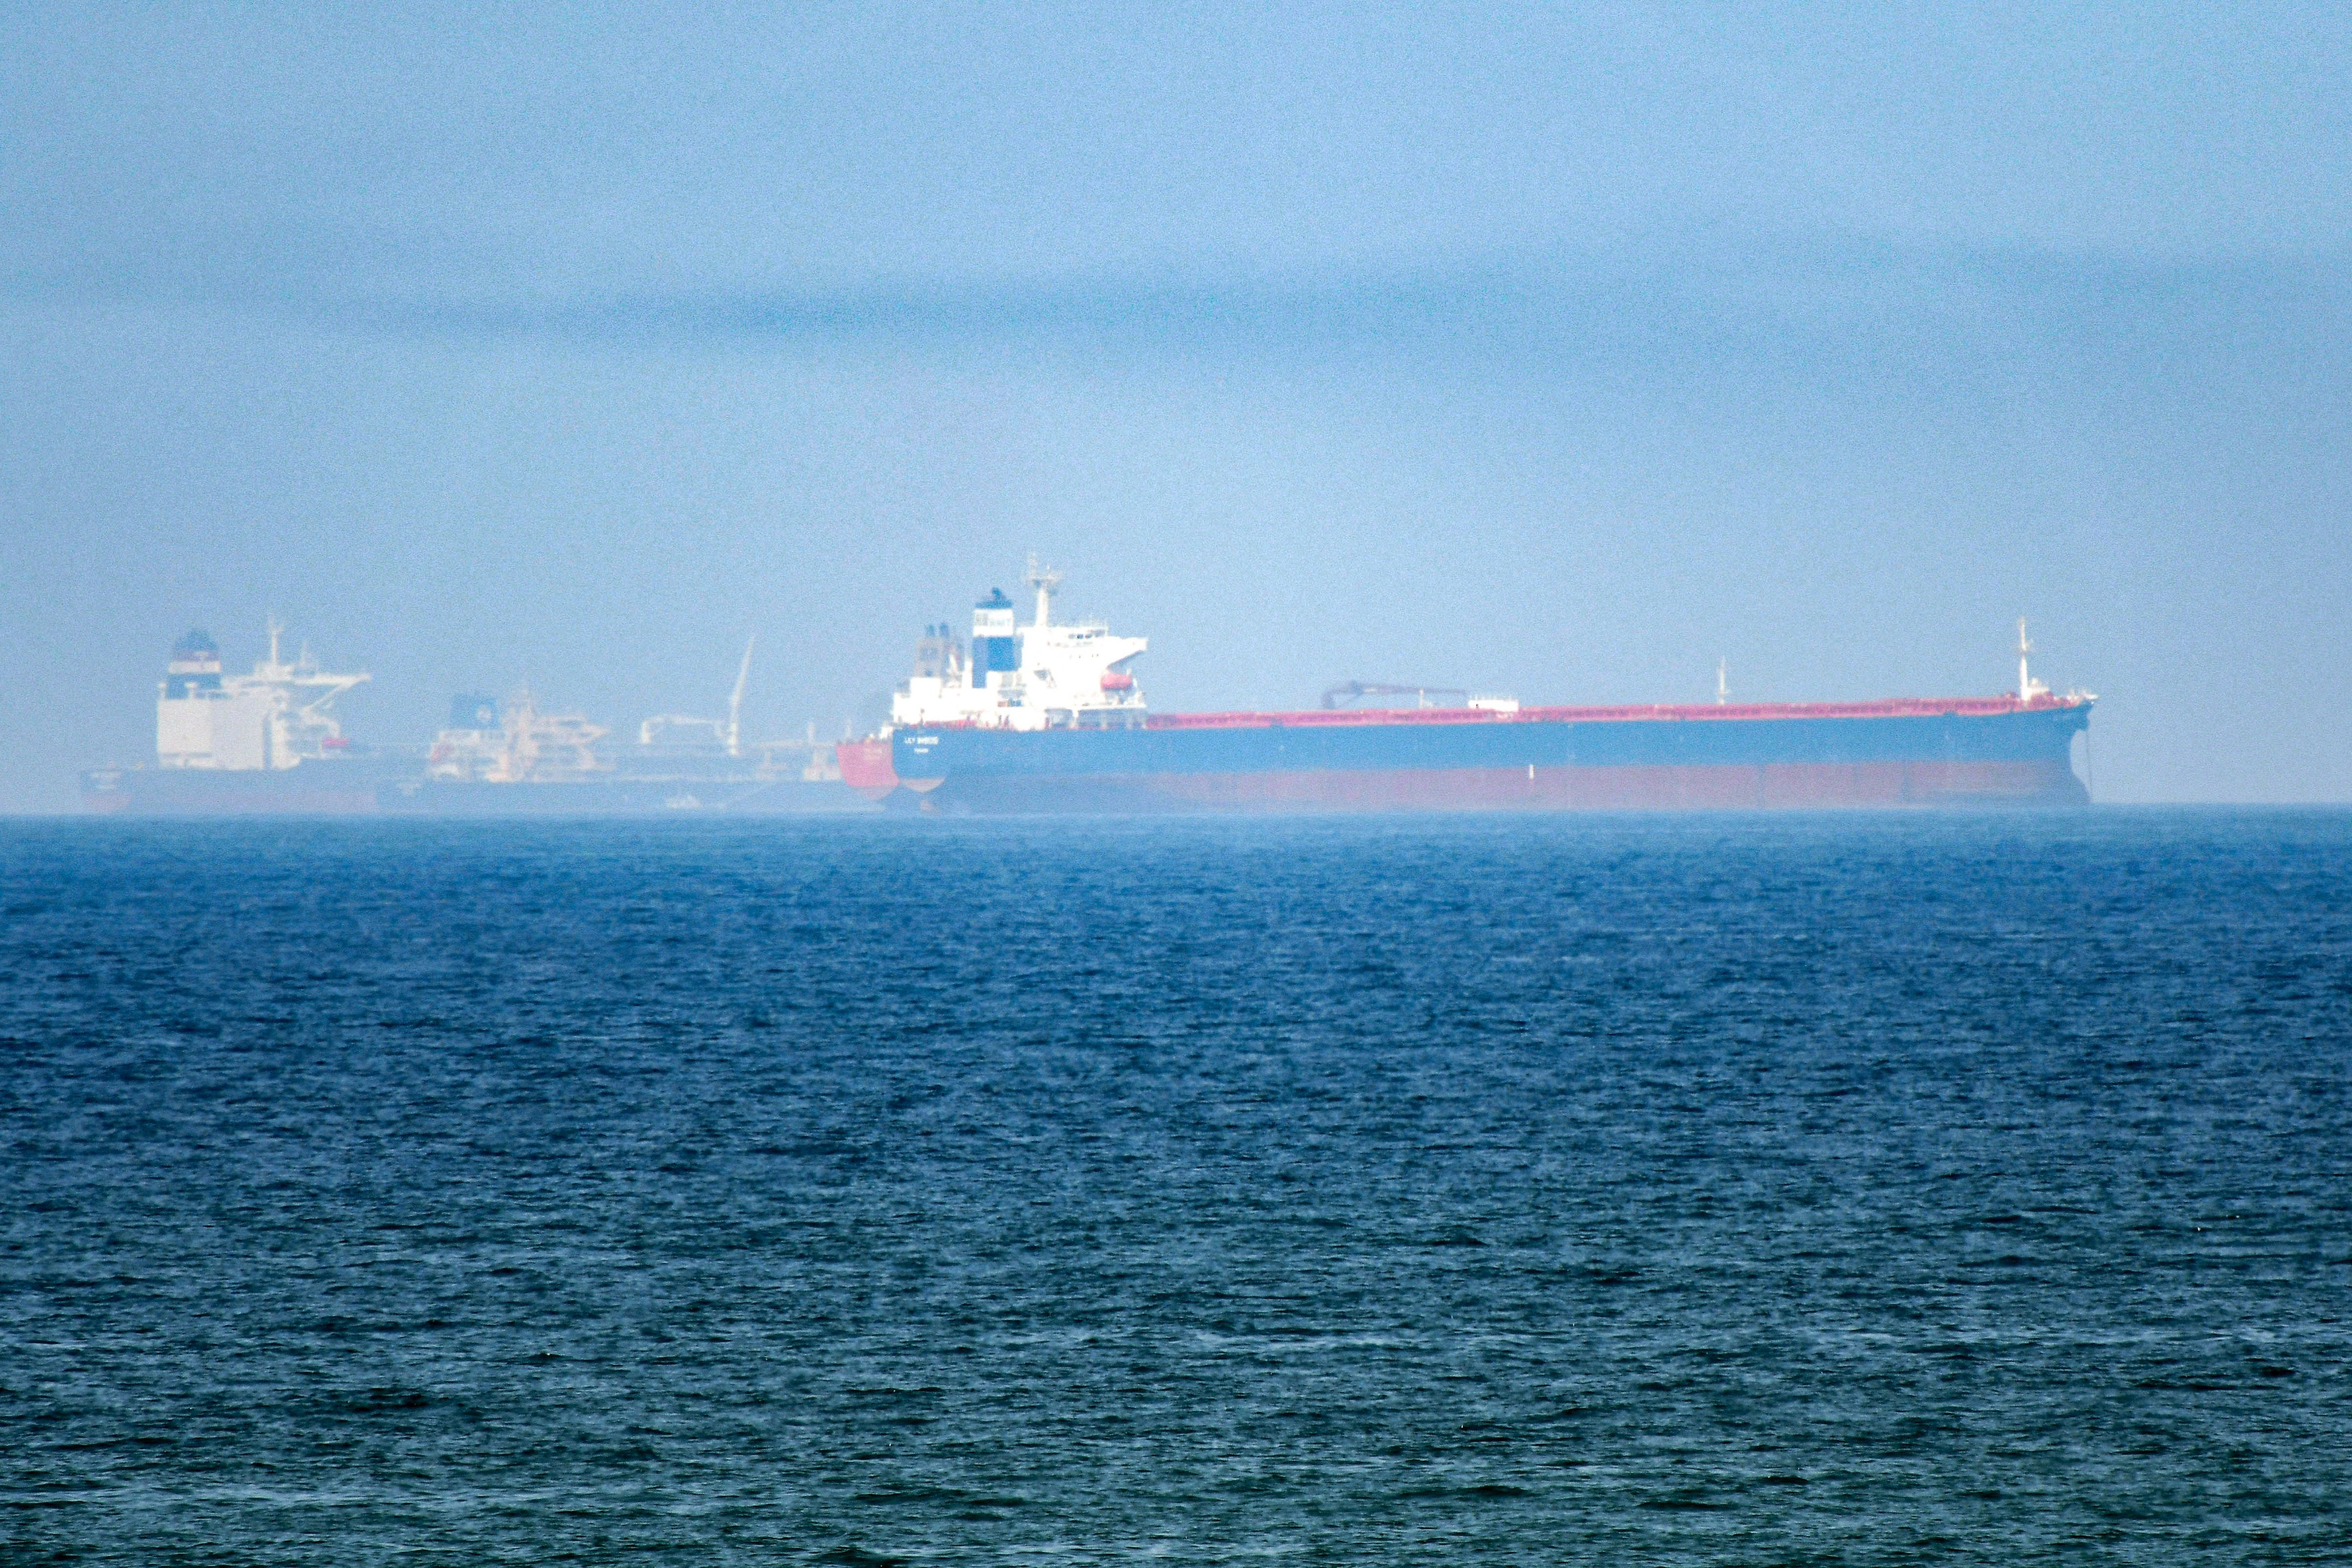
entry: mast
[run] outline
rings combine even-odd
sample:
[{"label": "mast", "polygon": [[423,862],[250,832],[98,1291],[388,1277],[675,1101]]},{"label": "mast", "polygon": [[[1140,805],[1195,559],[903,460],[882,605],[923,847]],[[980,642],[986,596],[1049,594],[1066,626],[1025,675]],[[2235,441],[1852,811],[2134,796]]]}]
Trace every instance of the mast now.
[{"label": "mast", "polygon": [[1727,658],[1718,658],[1717,687],[1716,700],[1717,705],[1725,705],[1727,701]]},{"label": "mast", "polygon": [[2020,617],[2017,652],[2019,657],[2019,687],[2017,696],[2021,704],[2028,703],[2037,697],[2048,695],[2050,689],[2046,684],[2033,679],[2030,675],[2029,658],[2034,647],[2027,638],[2025,618]]},{"label": "mast", "polygon": [[1042,564],[1034,552],[1029,554],[1025,580],[1036,592],[1036,605],[1035,629],[1042,630],[1048,626],[1050,597],[1061,580],[1061,574]]},{"label": "mast", "polygon": [[740,757],[740,710],[745,689],[756,637],[754,633],[747,641],[738,677],[730,698],[725,739],[727,752],[731,757]]}]

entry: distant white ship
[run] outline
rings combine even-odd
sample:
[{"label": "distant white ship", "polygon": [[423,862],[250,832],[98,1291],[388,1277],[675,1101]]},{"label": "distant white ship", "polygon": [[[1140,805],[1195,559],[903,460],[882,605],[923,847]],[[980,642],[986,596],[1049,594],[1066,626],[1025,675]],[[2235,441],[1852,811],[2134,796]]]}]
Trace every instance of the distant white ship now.
[{"label": "distant white ship", "polygon": [[292,662],[282,657],[282,627],[273,621],[268,628],[268,654],[248,675],[224,675],[217,644],[205,631],[191,631],[173,646],[156,699],[156,753],[152,767],[94,769],[82,776],[85,805],[104,811],[184,815],[366,812],[376,809],[376,787],[386,775],[383,760],[360,756],[344,736],[331,707],[337,698],[371,679],[367,673],[339,673],[320,669],[305,647]]},{"label": "distant white ship", "polygon": [[662,714],[640,726],[636,745],[603,749],[609,731],[579,714],[543,710],[526,689],[504,700],[471,695],[456,699],[450,721],[427,747],[363,748],[343,736],[334,700],[372,678],[320,669],[305,647],[289,662],[282,652],[282,627],[270,624],[268,656],[247,675],[225,675],[217,644],[204,631],[192,631],[174,645],[157,696],[155,758],[150,766],[98,768],[82,774],[84,804],[93,810],[145,815],[335,814],[405,813],[484,815],[871,809],[841,784],[833,747],[814,736],[745,743],[739,715],[751,658],[748,646],[724,721]]}]

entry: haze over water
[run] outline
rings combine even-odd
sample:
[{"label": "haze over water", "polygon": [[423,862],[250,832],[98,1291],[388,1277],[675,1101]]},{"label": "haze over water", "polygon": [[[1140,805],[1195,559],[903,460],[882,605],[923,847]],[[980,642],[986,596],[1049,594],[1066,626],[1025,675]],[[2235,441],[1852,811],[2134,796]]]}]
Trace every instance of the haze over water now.
[{"label": "haze over water", "polygon": [[2340,813],[2100,812],[2028,816],[1033,823],[926,821],[0,825],[0,1538],[11,1561],[133,1563],[1459,1561],[2322,1563],[2352,1539],[2352,1120],[2344,1062],[2352,1030],[2352,819]]},{"label": "haze over water", "polygon": [[76,771],[152,756],[152,691],[172,639],[203,626],[242,669],[273,613],[331,668],[374,675],[341,710],[361,742],[425,743],[457,693],[532,691],[625,735],[646,715],[717,711],[748,635],[761,641],[743,719],[751,740],[873,721],[925,624],[954,620],[1036,549],[1067,574],[1067,609],[1153,641],[1137,676],[1162,710],[1307,706],[1335,681],[1415,682],[1571,703],[1706,701],[1722,659],[1737,699],[1834,701],[2005,690],[2016,617],[2029,616],[2052,686],[2095,690],[2101,790],[2113,801],[2352,802],[2352,10],[2319,4],[1570,5],[1303,4],[456,6],[99,8],[20,0],[0,98],[0,620],[11,659],[0,812],[70,808]]}]

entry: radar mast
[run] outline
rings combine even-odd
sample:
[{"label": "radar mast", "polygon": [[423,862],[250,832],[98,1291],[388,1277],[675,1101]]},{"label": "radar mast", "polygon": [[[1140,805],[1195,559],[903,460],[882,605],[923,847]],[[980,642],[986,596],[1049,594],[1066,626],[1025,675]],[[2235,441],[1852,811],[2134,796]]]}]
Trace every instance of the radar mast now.
[{"label": "radar mast", "polygon": [[2018,622],[2019,682],[2017,695],[2021,703],[2030,702],[2037,695],[2046,695],[2049,689],[2046,684],[2034,681],[2030,676],[2029,657],[2034,649],[2027,636],[2027,620],[2021,616]]},{"label": "radar mast", "polygon": [[1042,631],[1049,623],[1050,597],[1062,579],[1061,574],[1042,564],[1034,551],[1028,556],[1025,582],[1036,591],[1036,605],[1035,626]]}]

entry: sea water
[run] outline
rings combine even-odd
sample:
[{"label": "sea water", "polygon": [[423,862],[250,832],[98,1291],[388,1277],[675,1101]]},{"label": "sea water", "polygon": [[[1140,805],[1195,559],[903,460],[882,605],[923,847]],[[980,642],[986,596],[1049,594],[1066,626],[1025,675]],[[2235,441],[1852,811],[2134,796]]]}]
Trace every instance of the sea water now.
[{"label": "sea water", "polygon": [[1974,1563],[2345,1562],[2352,1541],[2352,814],[2098,811],[2052,815],[1233,821],[0,824],[0,1558],[12,1563]]}]

